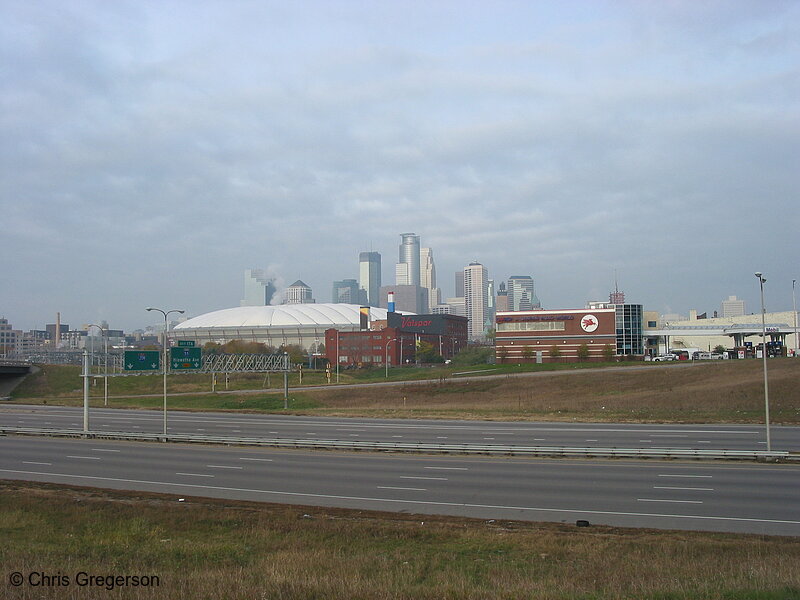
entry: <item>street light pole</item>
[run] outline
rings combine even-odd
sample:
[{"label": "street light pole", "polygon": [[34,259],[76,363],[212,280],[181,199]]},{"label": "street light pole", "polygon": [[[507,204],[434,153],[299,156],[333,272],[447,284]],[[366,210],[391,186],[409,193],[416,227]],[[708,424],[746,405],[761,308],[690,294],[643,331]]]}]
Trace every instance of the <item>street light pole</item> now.
[{"label": "street light pole", "polygon": [[163,373],[163,434],[167,436],[167,351],[168,319],[168,314],[175,313],[184,314],[184,310],[175,309],[167,311],[158,308],[148,307],[146,311],[156,311],[161,313],[164,317],[163,352],[163,363],[162,367]]},{"label": "street light pole", "polygon": [[761,300],[762,326],[762,352],[764,380],[765,415],[767,451],[771,451],[770,429],[769,408],[768,381],[767,372],[767,353],[766,336],[765,315],[764,292],[764,284],[766,281],[761,272],[756,272],[755,276],[759,279]]},{"label": "street light pole", "polygon": [[798,351],[800,351],[800,343],[798,343],[798,317],[796,304],[795,289],[796,280],[794,278],[792,281],[793,313],[794,319],[795,347],[794,355],[795,359],[798,355]]},{"label": "street light pole", "polygon": [[389,365],[388,350],[389,345],[394,341],[396,340],[392,339],[391,339],[386,343],[385,348],[385,378],[388,378],[388,369]]},{"label": "street light pole", "polygon": [[[108,337],[106,334],[106,329],[99,325],[95,324],[88,324],[87,330],[92,327],[96,327],[101,330],[101,335],[103,335],[105,343],[104,348],[105,355],[104,362],[104,406],[108,406],[108,366],[107,362],[108,350]],[[91,339],[92,347],[92,361],[93,359],[93,338]]]}]

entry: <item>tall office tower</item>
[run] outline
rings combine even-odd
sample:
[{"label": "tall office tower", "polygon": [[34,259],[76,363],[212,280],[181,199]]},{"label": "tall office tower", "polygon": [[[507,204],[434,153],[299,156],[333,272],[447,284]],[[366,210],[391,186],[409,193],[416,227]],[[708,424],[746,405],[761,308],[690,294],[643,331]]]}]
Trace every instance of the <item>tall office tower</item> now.
[{"label": "tall office tower", "polygon": [[249,269],[244,271],[244,297],[241,302],[241,306],[262,306],[269,305],[276,290],[274,283],[274,278],[268,277],[265,271],[261,269]]},{"label": "tall office tower", "polygon": [[381,286],[381,255],[377,252],[361,252],[359,256],[359,286],[362,291],[362,296],[367,296],[361,300],[368,305],[377,307],[380,303],[379,295]]},{"label": "tall office tower", "polygon": [[285,304],[299,304],[314,303],[312,296],[312,289],[300,280],[298,280],[286,289]]},{"label": "tall office tower", "polygon": [[464,271],[463,270],[455,272],[455,297],[464,297]]},{"label": "tall office tower", "polygon": [[495,328],[496,305],[495,288],[495,284],[493,279],[489,279],[487,283],[487,312],[485,320],[485,330],[488,331]]},{"label": "tall office tower", "polygon": [[429,305],[428,310],[432,312],[433,307],[440,303],[441,295],[441,290],[436,287],[436,273],[431,248],[422,248],[420,251],[420,285],[428,290]]},{"label": "tall office tower", "polygon": [[506,288],[505,282],[501,282],[497,293],[496,300],[496,312],[503,312],[509,310],[508,295]]},{"label": "tall office tower", "polygon": [[333,282],[332,303],[359,304],[361,297],[359,293],[359,289],[358,282],[354,279],[347,279]]},{"label": "tall office tower", "polygon": [[420,245],[419,236],[413,233],[405,233],[401,235],[402,242],[399,248],[399,261],[396,266],[396,285],[420,285]]},{"label": "tall office tower", "polygon": [[482,264],[474,262],[464,268],[464,295],[466,316],[469,320],[468,325],[468,338],[473,339],[479,339],[484,337],[488,308],[488,271]]},{"label": "tall office tower", "polygon": [[541,308],[541,305],[534,292],[534,282],[531,276],[511,276],[508,281],[508,286],[507,290],[508,298],[508,311],[520,311],[531,310]]},{"label": "tall office tower", "polygon": [[722,317],[730,317],[741,316],[745,314],[745,305],[744,300],[739,299],[735,296],[729,296],[728,300],[722,301],[721,308]]}]

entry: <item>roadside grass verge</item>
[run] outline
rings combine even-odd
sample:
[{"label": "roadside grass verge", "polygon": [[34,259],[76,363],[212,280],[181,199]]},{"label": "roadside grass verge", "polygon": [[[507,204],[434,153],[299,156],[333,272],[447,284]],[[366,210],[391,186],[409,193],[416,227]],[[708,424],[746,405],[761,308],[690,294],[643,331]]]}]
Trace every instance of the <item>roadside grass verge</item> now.
[{"label": "roadside grass verge", "polygon": [[[401,386],[381,388],[332,389],[306,393],[322,405],[314,414],[346,416],[582,421],[608,422],[709,423],[763,423],[764,403],[761,363],[757,361],[726,361],[682,367],[677,365],[663,368],[634,370],[623,369],[588,372],[572,371],[525,377],[500,377],[489,379],[450,379],[437,383],[410,383]],[[769,376],[771,420],[775,423],[800,424],[800,359],[770,360]]]},{"label": "roadside grass verge", "polygon": [[103,588],[79,588],[73,583],[77,571],[106,575],[157,575],[160,587],[113,589],[114,597],[130,598],[311,599],[497,599],[542,598],[557,600],[697,600],[781,600],[800,597],[800,540],[794,538],[595,527],[413,515],[191,498],[179,504],[176,496],[103,490],[29,482],[1,481],[0,486],[0,562],[7,572],[65,574],[73,580],[71,587],[14,587],[3,581],[4,597],[13,599],[54,598],[106,599],[111,592]]},{"label": "roadside grass verge", "polygon": [[[509,374],[478,379],[443,375],[435,382],[409,380],[393,387],[363,385],[349,388],[334,385],[318,391],[290,386],[289,412],[306,415],[368,417],[618,422],[689,423],[764,423],[763,371],[760,360],[714,361],[692,365],[680,364],[640,369],[602,369],[589,372],[580,369],[566,368],[514,377]],[[235,393],[263,386],[265,374],[238,374],[229,378],[230,394],[210,394],[210,375],[180,375],[168,379],[169,409],[283,411],[283,393]],[[773,424],[800,424],[800,359],[776,359],[769,361],[770,411]],[[80,405],[83,397],[74,391],[68,394],[63,389],[81,384],[77,369],[69,376],[63,367],[48,366],[25,382],[14,395],[15,401]],[[130,408],[157,408],[162,405],[160,376],[114,378],[109,381],[110,406]],[[103,405],[102,380],[91,388],[91,406]],[[135,387],[137,380],[149,380],[151,397],[134,397],[144,390]],[[283,385],[283,376],[273,375],[268,383]],[[224,382],[218,380],[217,390],[224,390]],[[432,369],[419,369],[431,377]]]}]

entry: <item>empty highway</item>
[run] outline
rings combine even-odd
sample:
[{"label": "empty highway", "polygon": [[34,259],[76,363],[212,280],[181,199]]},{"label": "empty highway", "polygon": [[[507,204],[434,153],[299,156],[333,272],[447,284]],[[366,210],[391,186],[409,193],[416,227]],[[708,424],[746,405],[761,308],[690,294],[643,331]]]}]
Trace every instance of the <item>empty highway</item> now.
[{"label": "empty highway", "polygon": [[560,460],[513,458],[476,458],[214,447],[72,439],[10,437],[0,437],[0,478],[43,481],[74,485],[168,493],[180,497],[198,496],[415,513],[460,515],[489,519],[510,519],[575,523],[577,519],[618,526],[721,531],[800,536],[800,467],[789,465],[738,464],[693,462]]},{"label": "empty highway", "polygon": [[[168,413],[169,433],[298,439],[457,444],[487,444],[533,446],[644,448],[667,448],[749,450],[766,450],[764,425],[670,425],[594,423],[468,421],[307,417],[237,413],[208,413],[172,411]],[[0,404],[0,425],[15,427],[82,429],[83,408],[34,405]],[[163,412],[154,410],[132,410],[91,408],[90,413],[90,431],[163,432]],[[772,450],[800,452],[800,426],[771,426]]]}]

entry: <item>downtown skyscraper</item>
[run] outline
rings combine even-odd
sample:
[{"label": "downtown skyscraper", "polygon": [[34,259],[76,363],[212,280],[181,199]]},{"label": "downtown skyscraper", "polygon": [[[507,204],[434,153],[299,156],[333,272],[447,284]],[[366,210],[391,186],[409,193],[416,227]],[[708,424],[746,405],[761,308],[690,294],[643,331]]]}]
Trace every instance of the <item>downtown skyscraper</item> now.
[{"label": "downtown skyscraper", "polygon": [[359,287],[361,291],[361,300],[370,306],[380,306],[381,272],[381,255],[377,252],[361,252],[359,256]]},{"label": "downtown skyscraper", "polygon": [[465,315],[469,320],[468,325],[468,339],[482,339],[485,335],[486,322],[489,315],[489,305],[488,296],[489,292],[488,277],[488,271],[485,266],[477,262],[473,262],[464,268],[464,289]]},{"label": "downtown skyscraper", "polygon": [[419,236],[413,233],[403,233],[401,236],[401,244],[399,248],[399,261],[396,265],[396,285],[411,285],[420,286],[420,241]]}]

